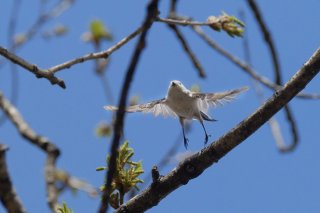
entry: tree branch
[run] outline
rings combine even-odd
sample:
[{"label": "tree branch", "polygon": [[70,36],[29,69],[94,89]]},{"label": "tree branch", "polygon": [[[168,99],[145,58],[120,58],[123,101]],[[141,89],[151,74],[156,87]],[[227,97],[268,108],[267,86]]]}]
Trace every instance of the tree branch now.
[{"label": "tree branch", "polygon": [[264,38],[265,42],[266,42],[269,49],[273,64],[275,77],[275,82],[280,85],[281,85],[282,80],[280,66],[276,49],[270,32],[269,31],[265,22],[263,19],[261,12],[258,7],[258,6],[255,1],[256,0],[247,0],[247,2],[251,9],[257,21]]},{"label": "tree branch", "polygon": [[150,185],[147,189],[127,202],[114,212],[142,212],[156,205],[165,197],[173,191],[183,185],[187,184],[189,180],[196,178],[205,170],[224,156],[241,143],[258,129],[303,89],[320,71],[320,49],[318,49],[297,73],[280,89],[252,114],[224,135],[204,149],[181,162],[178,167],[174,169],[164,177],[160,178],[157,184]]},{"label": "tree branch", "polygon": [[[220,46],[213,40],[203,32],[203,31],[200,27],[196,26],[191,28],[211,47],[222,55],[244,71],[248,74],[254,79],[261,83],[267,87],[273,90],[277,90],[282,88],[282,86],[274,83],[267,78],[267,77],[259,75],[250,65],[242,61],[228,52]],[[320,99],[320,94],[312,94],[300,92],[297,96],[298,97],[304,99]]]},{"label": "tree branch", "polygon": [[[275,117],[275,116],[271,118],[270,118],[268,122],[269,125],[271,130],[271,133],[273,137],[278,148],[283,145],[285,144],[284,141],[282,133],[280,127],[279,123]],[[248,28],[243,38],[243,42],[244,58],[246,62],[250,67],[252,66],[250,50],[249,45],[248,32]],[[265,102],[264,94],[262,90],[261,86],[257,80],[251,78],[253,86],[254,89],[260,102],[261,105]],[[240,11],[240,19],[246,23],[244,11]]]},{"label": "tree branch", "polygon": [[12,53],[6,49],[0,46],[0,54],[14,63],[24,68],[34,74],[38,78],[45,78],[50,81],[52,85],[57,84],[62,88],[65,89],[66,87],[64,81],[54,76],[53,73],[47,71],[39,68],[37,65],[29,63],[22,58]]},{"label": "tree branch", "polygon": [[[273,69],[275,77],[275,81],[277,85],[282,85],[283,83],[278,55],[270,32],[264,20],[263,19],[261,12],[258,6],[255,1],[256,0],[247,0],[248,3],[254,15],[262,33],[265,41],[269,49],[273,64],[274,69]],[[286,115],[287,120],[291,128],[290,128],[292,136],[292,142],[291,144],[287,146],[279,140],[280,144],[278,143],[279,150],[283,152],[288,152],[294,150],[294,149],[297,145],[299,141],[299,137],[296,123],[291,109],[288,104],[284,107],[284,111]]]},{"label": "tree branch", "polygon": [[127,100],[128,92],[139,60],[142,52],[146,45],[146,37],[149,30],[158,14],[158,0],[151,0],[147,8],[147,13],[146,17],[142,26],[142,31],[137,44],[134,51],[131,61],[126,74],[121,93],[121,96],[118,105],[118,110],[116,114],[116,117],[114,125],[114,134],[113,138],[110,152],[111,154],[107,172],[106,173],[106,178],[105,189],[103,193],[99,210],[100,213],[106,212],[108,208],[108,201],[110,193],[111,185],[113,178],[114,172],[116,168],[117,150],[119,146],[121,136],[123,129],[125,113],[125,108]]},{"label": "tree branch", "polygon": [[26,211],[21,202],[13,187],[7,168],[5,156],[6,152],[8,149],[5,145],[1,144],[0,145],[0,199],[3,205],[7,210],[10,213],[25,213]]},{"label": "tree branch", "polygon": [[117,50],[125,44],[136,36],[141,33],[142,29],[140,26],[139,28],[129,35],[121,40],[117,43],[111,47],[104,51],[94,53],[90,53],[78,58],[73,59],[57,65],[51,67],[47,69],[41,69],[36,65],[30,63],[18,56],[10,52],[6,49],[0,46],[0,55],[1,55],[10,60],[14,63],[22,67],[36,75],[37,78],[45,78],[51,82],[52,85],[57,84],[61,87],[65,89],[66,87],[64,81],[54,76],[55,73],[64,69],[70,68],[72,66],[90,60],[101,58],[108,58],[113,52]]},{"label": "tree branch", "polygon": [[48,69],[49,72],[54,73],[55,73],[64,69],[69,68],[74,65],[80,63],[90,60],[102,58],[108,58],[112,53],[120,48],[125,44],[138,35],[142,32],[142,27],[140,27],[137,29],[132,33],[125,37],[117,43],[111,47],[106,50],[94,53],[90,53],[78,58],[65,62],[61,64],[56,65]]},{"label": "tree branch", "polygon": [[0,108],[2,108],[5,113],[15,126],[21,135],[30,142],[42,150],[47,154],[47,158],[45,168],[45,175],[47,191],[48,201],[49,206],[53,212],[56,210],[57,204],[58,191],[55,185],[55,174],[56,166],[55,168],[56,160],[60,154],[60,150],[51,142],[46,138],[39,135],[34,132],[25,121],[17,109],[3,96],[0,91]]},{"label": "tree branch", "polygon": [[177,38],[180,42],[187,55],[188,55],[194,66],[198,72],[199,77],[204,78],[206,77],[206,74],[200,62],[194,53],[189,46],[181,31],[179,30],[177,26],[172,24],[168,24],[168,25],[173,31],[177,37]]},{"label": "tree branch", "polygon": [[169,24],[174,25],[191,26],[208,26],[212,25],[212,22],[199,22],[186,19],[177,19],[165,18],[157,17],[156,20],[158,22],[160,22]]}]

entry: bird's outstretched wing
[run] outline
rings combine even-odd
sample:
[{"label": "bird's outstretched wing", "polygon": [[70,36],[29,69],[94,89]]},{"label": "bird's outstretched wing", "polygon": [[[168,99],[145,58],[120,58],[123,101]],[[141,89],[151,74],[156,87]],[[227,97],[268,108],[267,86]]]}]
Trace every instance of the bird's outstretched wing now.
[{"label": "bird's outstretched wing", "polygon": [[[160,115],[160,114],[166,117],[167,116],[173,116],[173,117],[177,116],[165,103],[166,98],[162,98],[164,99],[157,100],[142,104],[130,106],[126,108],[126,112],[135,112],[152,113],[156,116]],[[116,111],[119,109],[117,107],[113,106],[105,106],[103,107],[107,110]]]},{"label": "bird's outstretched wing", "polygon": [[192,93],[192,97],[199,98],[199,100],[198,102],[200,110],[205,111],[205,112],[208,110],[209,106],[213,106],[214,107],[223,105],[224,103],[232,101],[236,96],[242,92],[247,91],[248,89],[248,87],[243,87],[238,89],[225,91],[224,92],[210,93]]}]

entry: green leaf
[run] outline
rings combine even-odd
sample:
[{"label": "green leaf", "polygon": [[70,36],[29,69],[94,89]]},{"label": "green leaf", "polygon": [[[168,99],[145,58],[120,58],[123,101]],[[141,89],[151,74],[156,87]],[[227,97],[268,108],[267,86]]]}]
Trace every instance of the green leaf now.
[{"label": "green leaf", "polygon": [[97,166],[96,171],[102,171],[107,169],[107,167],[101,166],[102,167],[98,167]]},{"label": "green leaf", "polygon": [[98,125],[95,130],[96,135],[99,137],[110,137],[112,133],[112,125],[107,123],[102,123],[98,124]]},{"label": "green leaf", "polygon": [[102,39],[109,40],[109,41],[112,40],[112,36],[110,32],[109,32],[105,26],[102,21],[98,20],[93,20],[90,25],[90,30],[92,35],[92,39],[96,42],[99,43]]},{"label": "green leaf", "polygon": [[[118,157],[116,163],[116,168],[113,181],[111,184],[112,185],[112,189],[109,201],[111,206],[115,208],[118,208],[120,200],[119,201],[120,196],[123,197],[125,193],[129,192],[133,188],[137,188],[137,184],[144,182],[138,178],[144,171],[142,167],[142,161],[135,162],[131,160],[134,154],[134,149],[129,146],[129,142],[125,141],[120,147],[118,151]],[[107,164],[109,164],[109,155],[106,160]],[[104,185],[99,189],[104,190]],[[102,169],[107,169],[104,167],[97,167]]]},{"label": "green leaf", "polygon": [[62,207],[60,207],[62,206],[58,207],[58,211],[61,213],[73,213],[73,210],[71,208],[69,209],[64,201]]},{"label": "green leaf", "polygon": [[238,36],[238,37],[242,37],[244,30],[245,24],[237,18],[235,16],[231,16],[224,12],[221,13],[223,14],[218,17],[212,16],[210,16],[208,17],[207,22],[208,22],[210,27],[215,30],[218,31],[224,30],[229,36],[233,37]]}]

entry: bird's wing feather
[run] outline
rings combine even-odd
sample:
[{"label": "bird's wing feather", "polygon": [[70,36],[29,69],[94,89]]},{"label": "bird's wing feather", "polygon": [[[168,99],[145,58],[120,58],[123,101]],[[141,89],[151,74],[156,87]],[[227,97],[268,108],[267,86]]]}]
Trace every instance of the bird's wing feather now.
[{"label": "bird's wing feather", "polygon": [[[156,116],[160,115],[160,114],[166,117],[167,116],[173,116],[173,117],[177,116],[165,103],[166,98],[162,98],[164,99],[157,100],[142,104],[130,106],[125,109],[127,113],[128,112],[135,112],[152,113]],[[116,111],[119,109],[117,107],[113,106],[105,106],[103,107],[107,110]]]},{"label": "bird's wing feather", "polygon": [[203,111],[207,111],[210,105],[214,107],[223,105],[223,104],[231,101],[239,94],[244,91],[248,90],[248,87],[243,87],[238,89],[225,91],[224,92],[210,93],[192,93],[192,97],[197,98],[199,98],[199,103],[198,101],[199,107],[199,108],[203,110]]}]

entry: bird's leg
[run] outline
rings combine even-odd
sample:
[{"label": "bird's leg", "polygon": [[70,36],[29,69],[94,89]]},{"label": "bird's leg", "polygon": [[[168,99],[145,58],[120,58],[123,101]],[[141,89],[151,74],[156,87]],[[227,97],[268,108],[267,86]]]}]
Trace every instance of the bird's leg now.
[{"label": "bird's leg", "polygon": [[208,138],[212,135],[208,135],[206,131],[205,127],[203,123],[204,122],[200,120],[200,122],[202,126],[205,133],[205,140],[204,144],[206,145],[208,141]]},{"label": "bird's leg", "polygon": [[184,145],[187,150],[188,146],[188,141],[189,141],[187,137],[186,139],[184,125],[184,120],[181,116],[179,119],[179,120],[182,127],[182,131],[184,140]]}]

